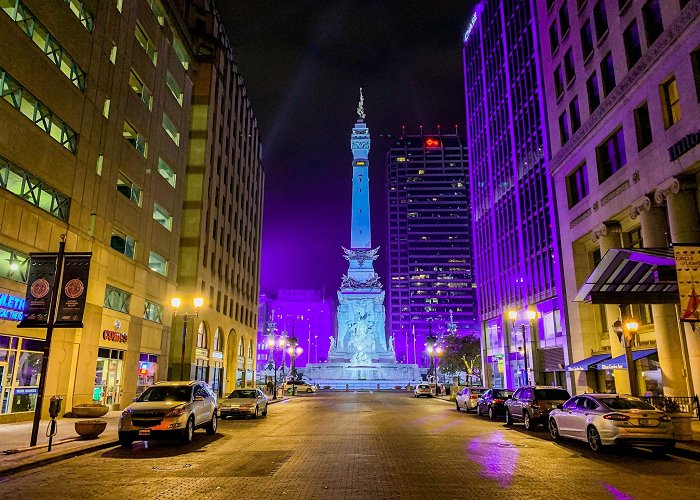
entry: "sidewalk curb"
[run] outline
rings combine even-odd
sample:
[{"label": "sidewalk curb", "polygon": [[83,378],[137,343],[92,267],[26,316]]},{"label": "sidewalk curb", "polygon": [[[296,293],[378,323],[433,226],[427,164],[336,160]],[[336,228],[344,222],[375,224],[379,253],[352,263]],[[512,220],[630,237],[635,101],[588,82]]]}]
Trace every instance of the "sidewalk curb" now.
[{"label": "sidewalk curb", "polygon": [[700,451],[685,446],[681,443],[678,443],[672,450],[667,453],[670,455],[675,456],[687,459],[696,461],[700,461]]},{"label": "sidewalk curb", "polygon": [[115,446],[119,444],[118,438],[114,437],[109,440],[97,443],[77,449],[68,450],[64,453],[60,453],[49,457],[39,457],[35,460],[1,469],[0,470],[0,477],[12,475],[28,470],[40,467],[96,451]]}]

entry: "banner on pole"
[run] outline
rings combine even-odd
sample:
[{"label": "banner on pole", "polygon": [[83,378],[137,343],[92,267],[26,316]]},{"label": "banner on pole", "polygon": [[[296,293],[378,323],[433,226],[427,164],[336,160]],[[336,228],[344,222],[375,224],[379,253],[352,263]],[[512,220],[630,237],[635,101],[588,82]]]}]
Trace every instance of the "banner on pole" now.
[{"label": "banner on pole", "polygon": [[676,265],[677,280],[681,306],[681,316],[680,320],[684,322],[700,322],[700,285],[700,245],[674,245],[673,247]]},{"label": "banner on pole", "polygon": [[60,328],[83,328],[83,316],[85,307],[90,266],[91,253],[70,253],[65,255],[61,288],[58,301],[58,309],[56,319],[54,323],[55,327]]},{"label": "banner on pole", "polygon": [[29,328],[46,327],[48,322],[49,314],[51,306],[52,290],[55,285],[55,280],[57,264],[57,254],[36,254],[30,254],[30,259],[28,267],[28,274],[25,303],[21,322],[16,326],[19,328]]}]

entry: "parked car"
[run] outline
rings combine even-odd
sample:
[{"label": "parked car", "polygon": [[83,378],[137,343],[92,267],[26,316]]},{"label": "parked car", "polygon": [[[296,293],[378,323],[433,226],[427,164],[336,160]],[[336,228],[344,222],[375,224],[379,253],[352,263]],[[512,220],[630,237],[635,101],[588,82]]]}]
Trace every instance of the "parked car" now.
[{"label": "parked car", "polygon": [[671,420],[667,414],[637,398],[615,394],[586,394],[573,397],[564,403],[561,408],[551,411],[548,424],[551,436],[555,440],[565,437],[587,442],[592,451],[597,452],[604,446],[616,444],[624,444],[646,448],[651,448],[654,453],[665,454],[675,446]]},{"label": "parked car", "polygon": [[506,424],[511,425],[515,422],[523,422],[526,430],[532,430],[541,424],[546,426],[548,421],[548,417],[551,410],[556,408],[566,402],[571,396],[566,390],[560,387],[542,386],[525,386],[516,390],[512,397],[505,402],[505,410]]},{"label": "parked car", "polygon": [[477,398],[477,415],[481,415],[485,412],[489,417],[489,419],[493,420],[498,416],[504,414],[504,402],[513,395],[513,391],[504,389],[489,389]]},{"label": "parked car", "polygon": [[486,388],[470,387],[465,387],[456,395],[456,410],[459,411],[463,409],[467,412],[469,412],[477,407],[477,399],[487,390]]},{"label": "parked car", "polygon": [[268,397],[259,389],[235,389],[225,398],[219,401],[218,409],[220,418],[225,419],[228,417],[241,416],[241,417],[250,416],[256,419],[259,415],[266,416],[268,412]]},{"label": "parked car", "polygon": [[195,429],[202,427],[206,429],[207,434],[215,434],[217,429],[217,397],[206,383],[195,381],[183,382],[159,382],[148,388],[130,405],[121,414],[118,425],[119,444],[127,448],[136,440],[147,440],[165,437],[178,437],[185,445],[192,442]]},{"label": "parked car", "polygon": [[432,393],[430,384],[424,383],[418,383],[415,388],[414,391],[414,397],[417,398],[423,396],[432,397]]},{"label": "parked car", "polygon": [[[293,382],[295,389],[297,394],[302,393],[317,393],[318,389],[315,384],[310,384],[308,381],[298,380]],[[292,387],[292,382],[287,382],[287,388],[291,393]]]}]

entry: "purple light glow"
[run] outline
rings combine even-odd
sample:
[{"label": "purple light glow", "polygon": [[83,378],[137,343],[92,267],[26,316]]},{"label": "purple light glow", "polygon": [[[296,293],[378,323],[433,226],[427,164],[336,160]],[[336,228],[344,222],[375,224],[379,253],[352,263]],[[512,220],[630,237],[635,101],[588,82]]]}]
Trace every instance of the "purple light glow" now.
[{"label": "purple light glow", "polygon": [[603,483],[604,488],[617,500],[634,500],[635,497],[627,494],[616,488],[608,483]]},{"label": "purple light glow", "polygon": [[519,448],[512,447],[512,443],[504,438],[503,433],[499,431],[490,435],[485,438],[476,438],[472,440],[467,444],[465,452],[466,458],[482,465],[484,469],[482,476],[495,481],[502,487],[509,487],[515,471],[519,456]]}]

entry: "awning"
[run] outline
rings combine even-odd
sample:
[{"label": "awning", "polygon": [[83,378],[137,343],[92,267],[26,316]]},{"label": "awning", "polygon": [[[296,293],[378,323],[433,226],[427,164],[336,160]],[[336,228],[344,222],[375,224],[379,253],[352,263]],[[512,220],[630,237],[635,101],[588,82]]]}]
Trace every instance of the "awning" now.
[{"label": "awning", "polygon": [[591,356],[575,363],[569,365],[565,367],[565,371],[583,371],[587,370],[598,363],[609,359],[613,356],[607,353],[605,354],[599,354]]},{"label": "awning", "polygon": [[[623,354],[612,359],[604,362],[597,365],[599,370],[620,369],[627,369],[627,365],[626,356]],[[651,355],[657,353],[657,349],[644,349],[640,350],[632,351],[633,362]]]},{"label": "awning", "polygon": [[594,270],[579,290],[573,301],[600,304],[641,304],[680,303],[675,271],[675,261],[673,250],[669,248],[650,248],[646,249],[609,249]]}]

